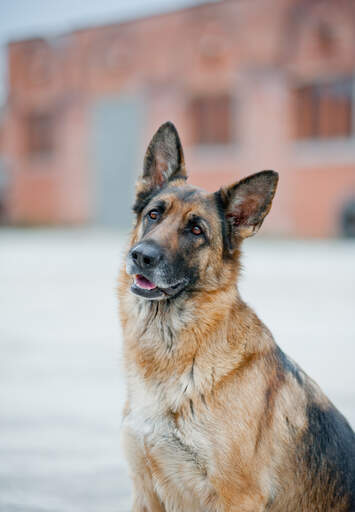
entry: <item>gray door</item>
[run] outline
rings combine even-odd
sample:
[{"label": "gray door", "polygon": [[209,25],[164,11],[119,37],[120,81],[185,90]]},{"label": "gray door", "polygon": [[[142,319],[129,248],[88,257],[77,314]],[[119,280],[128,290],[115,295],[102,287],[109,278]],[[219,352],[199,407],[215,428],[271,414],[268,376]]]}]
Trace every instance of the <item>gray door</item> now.
[{"label": "gray door", "polygon": [[93,175],[92,184],[93,210],[93,219],[95,223],[107,226],[113,226],[125,230],[130,227],[132,220],[132,207],[134,191],[134,185],[138,170],[143,166],[139,159],[141,143],[143,117],[142,110],[142,101],[137,97],[115,96],[102,98],[96,102],[93,108],[92,121],[93,125],[92,136],[92,165]]}]

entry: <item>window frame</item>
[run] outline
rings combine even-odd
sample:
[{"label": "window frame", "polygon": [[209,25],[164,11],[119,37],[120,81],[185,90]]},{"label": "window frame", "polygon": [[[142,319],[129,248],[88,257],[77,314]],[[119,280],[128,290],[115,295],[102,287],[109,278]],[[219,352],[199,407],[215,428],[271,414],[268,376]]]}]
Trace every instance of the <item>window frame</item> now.
[{"label": "window frame", "polygon": [[[316,80],[300,82],[292,86],[292,103],[293,101],[292,108],[293,126],[292,137],[294,143],[299,145],[308,144],[322,145],[340,141],[344,143],[348,141],[353,141],[355,137],[355,77],[352,73],[351,75],[341,75],[318,79]],[[297,119],[297,113],[296,109],[298,108],[296,95],[302,88],[323,87],[344,83],[349,81],[351,90],[350,97],[351,108],[350,117],[350,127],[349,134],[329,135],[325,135],[321,133],[321,130],[317,133],[313,135],[299,135],[299,119]],[[320,114],[318,114],[317,124],[319,125]]]},{"label": "window frame", "polygon": [[[310,81],[303,81],[293,82],[290,93],[297,87],[301,87],[305,85],[311,85],[317,83],[329,83],[347,79],[352,80],[352,105],[351,134],[348,136],[342,136],[319,138],[296,138],[294,132],[290,135],[291,157],[295,165],[303,167],[316,166],[321,168],[336,165],[354,165],[355,159],[355,74],[346,74],[320,78]],[[292,106],[292,116],[294,116],[295,102]],[[293,117],[295,123],[295,118]]]},{"label": "window frame", "polygon": [[[56,123],[55,114],[51,111],[30,111],[25,117],[24,128],[25,126],[24,139],[24,146],[26,157],[32,160],[38,160],[51,159],[54,155],[56,151],[56,142],[55,129]],[[34,129],[37,130],[37,134],[32,133],[34,123],[43,123],[43,120],[45,125],[43,128],[38,126]],[[44,143],[40,141],[42,136]],[[47,135],[43,138],[43,133]]]},{"label": "window frame", "polygon": [[[236,120],[236,99],[230,90],[207,92],[198,91],[195,93],[189,95],[187,102],[187,115],[190,120],[191,138],[191,146],[193,149],[207,151],[214,151],[220,149],[227,150],[230,148],[234,148],[237,142],[236,127],[235,118]],[[206,140],[200,140],[196,135],[196,130],[195,126],[196,120],[196,116],[192,121],[191,118],[193,114],[194,102],[207,100],[210,98],[214,99],[223,98],[227,98],[229,103],[229,110],[228,114],[229,118],[228,136],[226,142],[216,140],[215,142]]]}]

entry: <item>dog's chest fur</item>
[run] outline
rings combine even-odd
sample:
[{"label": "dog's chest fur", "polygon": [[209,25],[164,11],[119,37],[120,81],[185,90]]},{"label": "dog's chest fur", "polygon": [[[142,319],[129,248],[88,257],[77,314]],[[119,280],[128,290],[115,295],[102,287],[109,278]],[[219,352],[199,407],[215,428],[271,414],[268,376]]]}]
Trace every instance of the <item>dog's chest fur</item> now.
[{"label": "dog's chest fur", "polygon": [[[201,510],[201,503],[211,503],[211,510],[217,510],[215,500],[215,492],[208,477],[214,471],[211,466],[213,446],[206,430],[206,426],[201,423],[192,403],[191,396],[196,394],[196,387],[203,389],[208,385],[206,376],[200,380],[198,370],[192,371],[189,365],[178,372],[172,370],[170,378],[161,382],[154,376],[148,379],[143,376],[134,362],[127,369],[128,394],[129,402],[123,423],[123,434],[126,453],[131,465],[137,469],[141,461],[148,466],[151,472],[155,491],[167,509],[172,511],[187,510],[197,512]],[[142,354],[148,354],[152,351],[168,363],[170,359],[173,368],[180,331],[190,314],[177,309],[169,313],[162,324],[161,311],[157,308],[135,302],[137,315],[134,320],[129,320],[126,326],[126,333],[130,332],[134,339],[138,338]],[[209,505],[203,505],[203,511],[210,510]]]},{"label": "dog's chest fur", "polygon": [[[180,422],[178,427],[173,413],[169,411],[161,400],[161,394],[154,395],[154,391],[146,389],[144,384],[137,379],[136,388],[131,397],[130,410],[124,420],[123,428],[126,436],[132,439],[135,462],[142,458],[150,469],[155,489],[160,499],[170,508],[166,510],[194,510],[199,511],[202,495],[206,497],[213,496],[214,492],[207,478],[207,473],[211,470],[208,466],[212,449],[201,424],[197,422],[193,426],[189,420]],[[130,445],[128,445],[128,458],[130,455]]]}]

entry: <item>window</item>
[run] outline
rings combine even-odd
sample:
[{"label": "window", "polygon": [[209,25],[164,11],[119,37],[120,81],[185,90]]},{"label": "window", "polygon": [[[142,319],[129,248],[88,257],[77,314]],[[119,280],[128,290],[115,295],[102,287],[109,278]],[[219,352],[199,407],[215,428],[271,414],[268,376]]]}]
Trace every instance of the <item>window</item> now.
[{"label": "window", "polygon": [[54,120],[52,115],[47,113],[34,113],[29,115],[26,121],[26,125],[27,153],[31,156],[48,156],[52,154],[54,150]]},{"label": "window", "polygon": [[296,134],[296,138],[300,139],[309,138],[317,138],[348,137],[352,135],[352,93],[353,83],[351,79],[327,83],[309,85],[296,89],[295,94]]},{"label": "window", "polygon": [[190,110],[190,117],[192,124],[193,144],[228,144],[233,141],[232,130],[232,105],[231,96],[225,95],[197,97],[191,101]]}]

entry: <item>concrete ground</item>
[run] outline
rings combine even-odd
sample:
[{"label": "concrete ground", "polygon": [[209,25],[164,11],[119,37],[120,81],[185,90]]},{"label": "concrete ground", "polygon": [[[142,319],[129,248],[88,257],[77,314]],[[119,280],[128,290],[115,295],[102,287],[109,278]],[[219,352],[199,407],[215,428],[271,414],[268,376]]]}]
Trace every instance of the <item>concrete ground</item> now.
[{"label": "concrete ground", "polygon": [[[1,230],[0,238],[0,512],[127,512],[130,505],[130,486],[119,443],[119,433],[124,392],[121,359],[121,336],[118,322],[115,283],[124,241],[118,233],[87,230]],[[299,362],[308,373],[314,377],[354,426],[355,422],[355,243],[340,241],[270,241],[259,237],[245,242],[243,262],[245,270],[241,285],[242,294],[271,329],[282,348]]]}]

